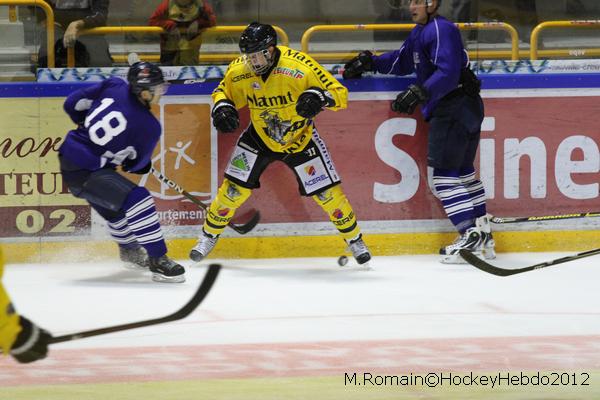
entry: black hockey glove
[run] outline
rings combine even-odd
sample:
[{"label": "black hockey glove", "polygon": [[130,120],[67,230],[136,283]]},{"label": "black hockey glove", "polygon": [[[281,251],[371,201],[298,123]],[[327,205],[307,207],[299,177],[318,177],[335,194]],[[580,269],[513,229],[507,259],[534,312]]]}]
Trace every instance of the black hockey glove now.
[{"label": "black hockey glove", "polygon": [[372,71],[373,69],[373,54],[369,51],[363,51],[344,65],[344,70],[342,75],[344,79],[354,79],[361,78],[362,73]]},{"label": "black hockey glove", "polygon": [[143,175],[149,172],[152,166],[152,163],[150,162],[146,165],[140,169],[134,171],[134,170],[131,169],[136,165],[136,160],[128,158],[122,162],[121,166],[124,171],[130,173],[138,174]]},{"label": "black hockey glove", "polygon": [[415,110],[418,104],[425,103],[429,97],[427,91],[423,88],[417,85],[410,85],[406,90],[398,94],[397,98],[391,103],[391,107],[392,111],[399,113],[408,114],[412,114]]},{"label": "black hockey glove", "polygon": [[46,357],[48,350],[48,343],[52,336],[46,331],[40,328],[24,317],[20,315],[20,323],[22,330],[17,336],[10,353],[19,363],[28,363],[42,359]]},{"label": "black hockey glove", "polygon": [[233,103],[227,100],[220,101],[213,107],[211,115],[213,120],[213,124],[216,129],[221,132],[228,133],[235,131],[239,126],[239,116],[238,112]]},{"label": "black hockey glove", "polygon": [[310,87],[299,95],[296,105],[296,110],[297,114],[304,118],[310,119],[315,117],[324,107],[330,107],[335,105],[335,101],[330,93],[318,87]]}]

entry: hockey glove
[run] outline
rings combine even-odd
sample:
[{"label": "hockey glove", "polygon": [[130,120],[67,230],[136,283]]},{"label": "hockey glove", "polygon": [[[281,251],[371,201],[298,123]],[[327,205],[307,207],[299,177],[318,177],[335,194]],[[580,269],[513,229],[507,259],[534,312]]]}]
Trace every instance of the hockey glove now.
[{"label": "hockey glove", "polygon": [[361,78],[362,73],[372,71],[373,69],[373,54],[369,51],[363,51],[344,65],[344,70],[342,75],[344,79],[354,79]]},{"label": "hockey glove", "polygon": [[392,111],[399,113],[408,114],[413,114],[418,104],[425,103],[429,97],[427,91],[423,88],[419,86],[415,85],[410,85],[408,89],[398,94],[397,98],[391,103],[391,107]]},{"label": "hockey glove", "polygon": [[40,328],[24,317],[20,315],[20,323],[22,330],[18,335],[12,347],[10,354],[20,363],[28,363],[45,358],[48,351],[48,343],[52,336],[45,330]]},{"label": "hockey glove", "polygon": [[296,108],[297,114],[304,118],[310,119],[315,117],[324,107],[330,107],[335,105],[335,102],[332,96],[329,92],[317,87],[310,87],[300,94],[297,101]]},{"label": "hockey glove", "polygon": [[217,103],[213,108],[211,115],[213,120],[213,124],[216,129],[221,132],[228,133],[235,131],[239,126],[239,116],[238,112],[233,103],[227,100],[222,100]]}]

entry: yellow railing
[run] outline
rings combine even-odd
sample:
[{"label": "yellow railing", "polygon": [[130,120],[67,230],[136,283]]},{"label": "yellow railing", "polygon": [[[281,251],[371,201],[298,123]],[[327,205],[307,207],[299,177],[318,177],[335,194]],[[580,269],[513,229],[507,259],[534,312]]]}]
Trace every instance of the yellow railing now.
[{"label": "yellow railing", "polygon": [[[9,6],[9,14],[15,13],[14,8],[16,6],[34,6],[42,8],[46,15],[47,45],[47,59],[48,67],[52,68],[55,66],[54,45],[54,38],[55,34],[54,27],[54,14],[52,8],[45,2],[41,0],[0,0],[0,6],[7,5]],[[16,13],[14,17],[16,20]]]},{"label": "yellow railing", "polygon": [[531,60],[537,60],[540,53],[549,56],[559,56],[566,55],[570,56],[583,55],[596,55],[600,54],[600,48],[590,49],[580,49],[558,50],[550,50],[540,51],[538,50],[539,42],[539,36],[543,30],[550,28],[600,28],[600,20],[577,20],[573,21],[548,21],[541,23],[534,28],[531,34],[531,39],[530,43],[531,51]]},{"label": "yellow railing", "polygon": [[[302,36],[301,43],[302,51],[309,52],[309,42],[311,37],[318,32],[335,32],[378,31],[409,31],[413,29],[416,24],[358,24],[356,25],[315,25],[306,30]],[[514,61],[519,59],[519,50],[518,46],[519,42],[518,34],[515,28],[508,24],[501,22],[486,22],[482,23],[460,23],[456,24],[460,30],[502,30],[508,32],[511,38],[511,50],[510,55]],[[331,52],[320,52],[314,55],[316,59],[344,59],[353,57],[354,53]],[[469,51],[470,56],[474,56],[473,58],[485,57],[487,51]],[[489,53],[497,54],[497,51],[489,51]]]},{"label": "yellow railing", "polygon": [[[518,34],[515,28],[508,24],[500,22],[456,23],[460,30],[501,30],[507,32],[511,39],[511,50],[469,50],[470,57],[475,59],[490,58],[510,58],[515,61],[525,57],[535,61],[540,57],[600,56],[600,48],[570,49],[539,49],[539,35],[548,28],[600,28],[600,20],[583,20],[579,21],[550,21],[542,22],[533,29],[531,35],[530,50],[519,50],[519,41]],[[409,31],[414,28],[415,24],[359,24],[357,25],[316,25],[309,28],[303,33],[301,40],[302,51],[309,53],[309,41],[316,32],[380,31]],[[0,0],[0,6],[9,6],[9,21],[16,21],[16,6],[34,6],[42,8],[46,16],[48,67],[53,68],[55,64],[55,56],[53,51],[55,34],[54,23],[54,14],[52,9],[44,0]],[[120,26],[118,27],[100,27],[81,31],[80,35],[109,35],[131,33],[146,33],[159,35],[165,33],[164,28],[149,26]],[[312,56],[319,61],[330,60],[340,61],[354,56],[355,52],[312,52]],[[240,54],[236,53],[202,53],[202,61],[209,63],[229,62]],[[198,39],[199,41],[206,35],[228,33],[241,33],[247,26],[218,26],[206,29]],[[289,38],[285,31],[278,26],[274,26],[279,38],[279,42],[284,45],[289,45]],[[72,68],[75,64],[73,48],[68,48],[67,66]],[[159,55],[153,54],[145,54],[141,58],[152,61],[159,61]],[[127,55],[113,55],[114,59],[119,62],[125,62]]]},{"label": "yellow railing", "polygon": [[[110,27],[107,26],[82,30],[79,35],[102,35],[134,33],[147,33],[160,35],[166,32],[162,27],[149,26],[132,26]],[[196,39],[200,42],[205,35],[228,33],[241,33],[247,26],[218,26],[205,29],[202,34]],[[211,55],[203,54],[202,59],[206,61],[212,60],[217,61],[231,60],[239,56],[239,53],[224,53],[222,54],[215,54]],[[272,26],[278,34],[279,42],[284,45],[289,45],[289,38],[286,32],[278,26]],[[70,69],[75,66],[74,48],[68,48],[67,53],[67,65]],[[159,56],[142,57],[150,61],[158,61]],[[124,61],[127,56],[122,56],[123,60],[117,61]]]}]

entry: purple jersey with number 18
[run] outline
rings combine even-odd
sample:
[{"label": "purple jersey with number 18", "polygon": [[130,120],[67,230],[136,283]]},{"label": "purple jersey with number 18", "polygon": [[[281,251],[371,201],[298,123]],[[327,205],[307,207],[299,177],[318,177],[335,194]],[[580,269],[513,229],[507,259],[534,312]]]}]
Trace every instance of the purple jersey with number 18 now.
[{"label": "purple jersey with number 18", "polygon": [[161,125],[155,116],[138,99],[130,90],[128,84],[121,79],[113,77],[87,88],[78,90],[69,95],[64,104],[65,111],[78,126],[76,129],[69,131],[59,150],[60,155],[83,169],[96,170],[104,167],[108,164],[119,165],[128,158],[136,161],[130,171],[136,171],[146,166],[151,160],[152,154],[161,134]]}]

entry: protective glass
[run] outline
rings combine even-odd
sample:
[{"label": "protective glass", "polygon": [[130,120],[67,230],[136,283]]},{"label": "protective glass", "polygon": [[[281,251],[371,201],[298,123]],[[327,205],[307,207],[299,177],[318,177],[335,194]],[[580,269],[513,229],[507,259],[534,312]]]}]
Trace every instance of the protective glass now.
[{"label": "protective glass", "polygon": [[271,54],[268,49],[267,49],[256,52],[247,54],[243,54],[244,62],[253,70],[255,74],[260,75],[266,72],[270,67],[272,62],[272,58]]}]

